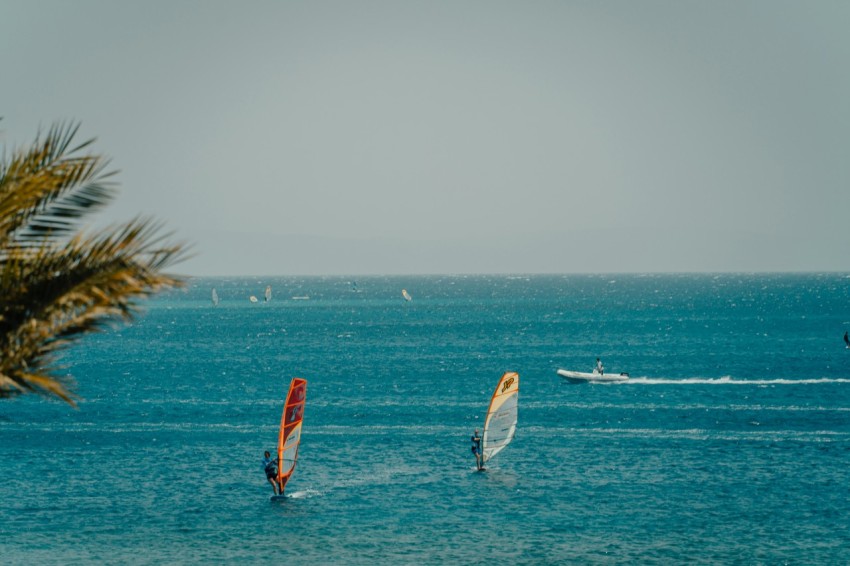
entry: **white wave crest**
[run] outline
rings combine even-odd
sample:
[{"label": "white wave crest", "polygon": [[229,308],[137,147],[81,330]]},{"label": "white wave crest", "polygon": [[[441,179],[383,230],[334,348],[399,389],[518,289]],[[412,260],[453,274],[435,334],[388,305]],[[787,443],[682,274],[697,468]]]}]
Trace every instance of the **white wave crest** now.
[{"label": "white wave crest", "polygon": [[325,495],[324,493],[316,490],[310,489],[305,490],[297,491],[285,494],[290,498],[295,499],[318,497]]}]

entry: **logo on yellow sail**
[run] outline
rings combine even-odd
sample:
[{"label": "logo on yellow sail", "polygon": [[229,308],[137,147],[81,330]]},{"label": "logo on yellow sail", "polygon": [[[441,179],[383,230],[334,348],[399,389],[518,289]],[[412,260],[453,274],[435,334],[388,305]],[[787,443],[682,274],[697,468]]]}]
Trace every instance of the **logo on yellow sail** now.
[{"label": "logo on yellow sail", "polygon": [[501,392],[502,393],[506,392],[512,386],[514,382],[515,381],[513,377],[511,377],[504,382],[502,387]]}]

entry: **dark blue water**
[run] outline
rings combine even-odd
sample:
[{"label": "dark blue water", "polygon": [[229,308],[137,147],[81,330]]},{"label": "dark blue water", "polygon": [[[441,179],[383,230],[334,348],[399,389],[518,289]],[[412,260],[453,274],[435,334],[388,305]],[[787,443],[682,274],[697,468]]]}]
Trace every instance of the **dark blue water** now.
[{"label": "dark blue water", "polygon": [[[0,402],[0,562],[14,564],[251,562],[268,559],[292,564],[453,563],[847,563],[850,559],[850,501],[850,354],[841,337],[850,326],[850,277],[844,274],[800,275],[531,276],[358,278],[355,291],[350,278],[194,279],[187,290],[152,299],[140,320],[87,340],[64,357],[84,399],[78,410],[36,397]],[[260,465],[263,450],[274,450],[283,397],[293,375],[309,380],[300,461],[283,504],[274,504]],[[515,441],[478,474],[468,446],[472,429],[480,425],[496,381],[508,369],[520,373],[519,424]],[[609,371],[631,373],[625,384],[569,384],[555,373],[558,368],[588,371],[599,355]],[[261,302],[267,284],[274,289],[271,303]],[[214,286],[222,299],[217,308],[209,300]],[[402,287],[414,297],[405,303]]]}]

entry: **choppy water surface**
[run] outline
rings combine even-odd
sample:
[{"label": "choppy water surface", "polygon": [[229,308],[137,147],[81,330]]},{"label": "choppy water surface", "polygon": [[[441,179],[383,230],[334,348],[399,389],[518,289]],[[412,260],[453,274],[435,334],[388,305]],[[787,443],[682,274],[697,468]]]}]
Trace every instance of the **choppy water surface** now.
[{"label": "choppy water surface", "polygon": [[[153,299],[141,320],[88,340],[65,357],[85,400],[77,411],[59,403],[29,398],[0,402],[0,554],[4,563],[174,563],[279,561],[296,564],[347,563],[623,563],[844,563],[850,560],[850,497],[850,353],[840,338],[850,326],[850,278],[843,274],[805,275],[532,276],[364,278],[308,278],[197,279],[186,290]],[[274,450],[283,395],[293,375],[310,381],[299,463],[283,504],[273,504],[260,465],[263,450]],[[520,419],[516,440],[482,473],[475,473],[468,441],[502,372],[520,372]],[[554,373],[560,368],[588,371],[598,355],[610,371],[629,371],[630,382],[610,385],[571,385]],[[222,301],[215,308],[209,298],[214,286]],[[273,300],[263,303],[265,285],[272,285]],[[402,287],[414,298],[403,301]]]}]

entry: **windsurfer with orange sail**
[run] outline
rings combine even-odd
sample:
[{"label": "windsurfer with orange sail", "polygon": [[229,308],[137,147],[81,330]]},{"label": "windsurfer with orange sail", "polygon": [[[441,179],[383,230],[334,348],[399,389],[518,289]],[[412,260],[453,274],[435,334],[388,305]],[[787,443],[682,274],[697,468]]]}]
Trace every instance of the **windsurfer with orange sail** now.
[{"label": "windsurfer with orange sail", "polygon": [[275,482],[275,495],[272,499],[283,498],[286,484],[294,471],[298,453],[306,394],[307,381],[300,378],[293,378],[284,404],[279,432],[277,451]]}]

